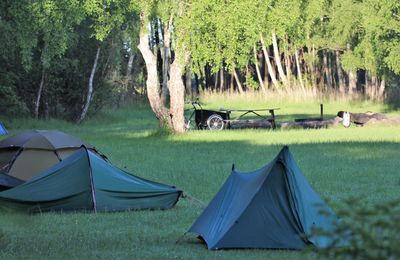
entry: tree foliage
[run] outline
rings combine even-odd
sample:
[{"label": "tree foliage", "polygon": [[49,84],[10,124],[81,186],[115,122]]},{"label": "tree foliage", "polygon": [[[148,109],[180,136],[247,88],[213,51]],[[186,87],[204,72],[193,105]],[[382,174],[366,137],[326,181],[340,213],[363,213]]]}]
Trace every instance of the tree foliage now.
[{"label": "tree foliage", "polygon": [[[59,0],[17,1],[5,0],[0,3],[0,81],[0,93],[19,108],[11,114],[28,109],[33,115],[37,105],[42,118],[47,115],[75,119],[85,102],[86,89],[97,48],[101,48],[98,67],[94,79],[93,106],[88,110],[91,114],[105,105],[119,104],[133,95],[146,93],[145,84],[146,71],[144,61],[137,47],[141,28],[145,29],[149,35],[149,44],[157,60],[157,72],[164,86],[172,78],[164,66],[166,57],[179,62],[182,73],[193,79],[184,82],[192,82],[197,90],[208,89],[224,91],[255,91],[268,88],[293,87],[299,86],[339,92],[343,94],[363,93],[370,98],[383,98],[388,87],[400,80],[400,2],[388,0],[235,0],[120,0]],[[170,34],[170,45],[165,44],[165,33]],[[169,54],[165,56],[165,48],[169,46]],[[191,73],[186,75],[184,69]]]}]

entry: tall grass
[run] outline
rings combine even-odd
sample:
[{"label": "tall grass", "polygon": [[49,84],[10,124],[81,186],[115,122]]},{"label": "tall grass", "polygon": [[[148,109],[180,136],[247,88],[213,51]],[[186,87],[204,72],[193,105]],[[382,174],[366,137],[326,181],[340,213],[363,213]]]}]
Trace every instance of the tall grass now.
[{"label": "tall grass", "polygon": [[317,111],[318,109],[317,104],[326,104],[329,112],[329,105],[333,110],[342,110],[354,112],[364,112],[368,111],[379,112],[392,112],[397,110],[388,104],[371,100],[357,94],[350,96],[343,95],[337,92],[320,92],[314,89],[308,89],[302,90],[298,88],[286,88],[279,91],[269,91],[265,94],[260,92],[256,92],[248,91],[243,94],[235,93],[232,94],[228,93],[212,93],[204,92],[200,95],[200,99],[207,105],[214,109],[226,106],[232,106],[238,108],[252,108],[263,107],[268,108],[279,107],[285,113],[290,113],[301,108],[309,108],[310,112],[315,104]]}]

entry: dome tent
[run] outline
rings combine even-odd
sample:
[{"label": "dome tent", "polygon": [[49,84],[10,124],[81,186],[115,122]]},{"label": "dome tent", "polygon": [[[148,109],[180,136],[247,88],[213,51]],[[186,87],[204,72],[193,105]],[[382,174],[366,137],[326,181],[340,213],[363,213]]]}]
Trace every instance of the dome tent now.
[{"label": "dome tent", "polygon": [[84,143],[81,139],[58,131],[34,130],[29,130],[7,138],[0,141],[0,190],[4,190],[15,186],[20,183],[30,179],[55,164],[61,161],[81,147],[81,145],[85,145],[88,149],[98,153],[92,145]]},{"label": "dome tent", "polygon": [[312,188],[301,172],[287,146],[285,146],[273,161],[258,170],[248,173],[242,173],[233,169],[231,174],[219,191],[188,231],[197,234],[206,242],[208,249],[212,250],[228,248],[257,248],[280,249],[301,249],[310,243],[318,248],[327,247],[337,239],[324,236],[310,235],[315,227],[327,231],[332,230],[337,219],[334,213]]},{"label": "dome tent", "polygon": [[95,153],[83,146],[74,153],[62,161],[28,181],[20,185],[0,193],[0,208],[12,209],[29,212],[88,210],[89,211],[116,211],[134,209],[167,209],[173,207],[183,192],[174,187],[136,177],[114,166],[101,158]]}]

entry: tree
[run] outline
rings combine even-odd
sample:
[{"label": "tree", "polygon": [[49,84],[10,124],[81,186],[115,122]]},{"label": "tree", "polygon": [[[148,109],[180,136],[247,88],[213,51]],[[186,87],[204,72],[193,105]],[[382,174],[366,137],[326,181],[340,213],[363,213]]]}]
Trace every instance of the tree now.
[{"label": "tree", "polygon": [[29,71],[32,66],[32,61],[35,51],[39,52],[40,57],[41,73],[40,81],[35,103],[34,115],[37,119],[39,115],[39,108],[46,77],[46,70],[49,69],[54,58],[59,57],[64,54],[68,47],[70,34],[74,26],[82,21],[84,15],[82,11],[80,2],[75,0],[60,1],[48,0],[35,1],[35,2],[23,0],[21,1],[13,1],[9,3],[9,11],[16,26],[16,40],[21,52],[22,59],[22,63],[25,69]]},{"label": "tree", "polygon": [[[184,132],[184,95],[185,87],[182,78],[184,74],[184,68],[190,56],[184,44],[181,40],[182,36],[186,33],[184,28],[179,26],[179,23],[173,22],[177,19],[179,20],[185,6],[185,1],[161,1],[147,2],[145,1],[141,3],[140,20],[140,28],[139,43],[138,47],[141,52],[146,64],[147,74],[146,86],[147,90],[147,95],[152,109],[161,126],[171,129],[174,133],[180,133]],[[174,59],[170,60],[164,55],[164,67],[165,73],[161,73],[164,77],[163,81],[167,83],[170,97],[169,108],[165,104],[162,99],[161,94],[159,74],[157,68],[157,52],[163,47],[170,46],[169,40],[174,41]],[[152,19],[165,21],[164,40],[169,42],[159,43],[154,53],[150,45],[150,33],[147,26]],[[163,51],[169,53],[169,47]],[[168,62],[172,63],[168,66]],[[169,77],[168,81],[165,77]]]}]

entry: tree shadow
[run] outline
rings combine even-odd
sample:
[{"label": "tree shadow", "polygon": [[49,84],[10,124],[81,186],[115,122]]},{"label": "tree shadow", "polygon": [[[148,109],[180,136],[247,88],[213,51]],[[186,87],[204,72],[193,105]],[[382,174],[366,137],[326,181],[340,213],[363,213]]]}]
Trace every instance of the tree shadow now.
[{"label": "tree shadow", "polygon": [[[167,137],[158,138],[151,137],[147,138],[127,138],[123,142],[132,144],[132,153],[136,155],[127,165],[127,169],[134,169],[139,176],[166,183],[173,184],[206,203],[214,196],[231,172],[232,164],[240,171],[249,172],[260,168],[275,158],[284,144],[284,139],[278,144],[256,144],[249,141],[237,140],[205,140],[199,141],[189,140],[178,140]],[[400,164],[398,157],[400,147],[398,143],[385,141],[377,142],[351,142],[339,141],[337,142],[327,142],[295,144],[290,144],[289,147],[297,163],[305,176],[317,192],[330,201],[339,201],[345,198],[357,196],[373,202],[397,197],[400,181],[398,171]],[[116,161],[117,165],[126,161],[119,150],[111,157],[116,158],[122,156],[121,160]]]}]

